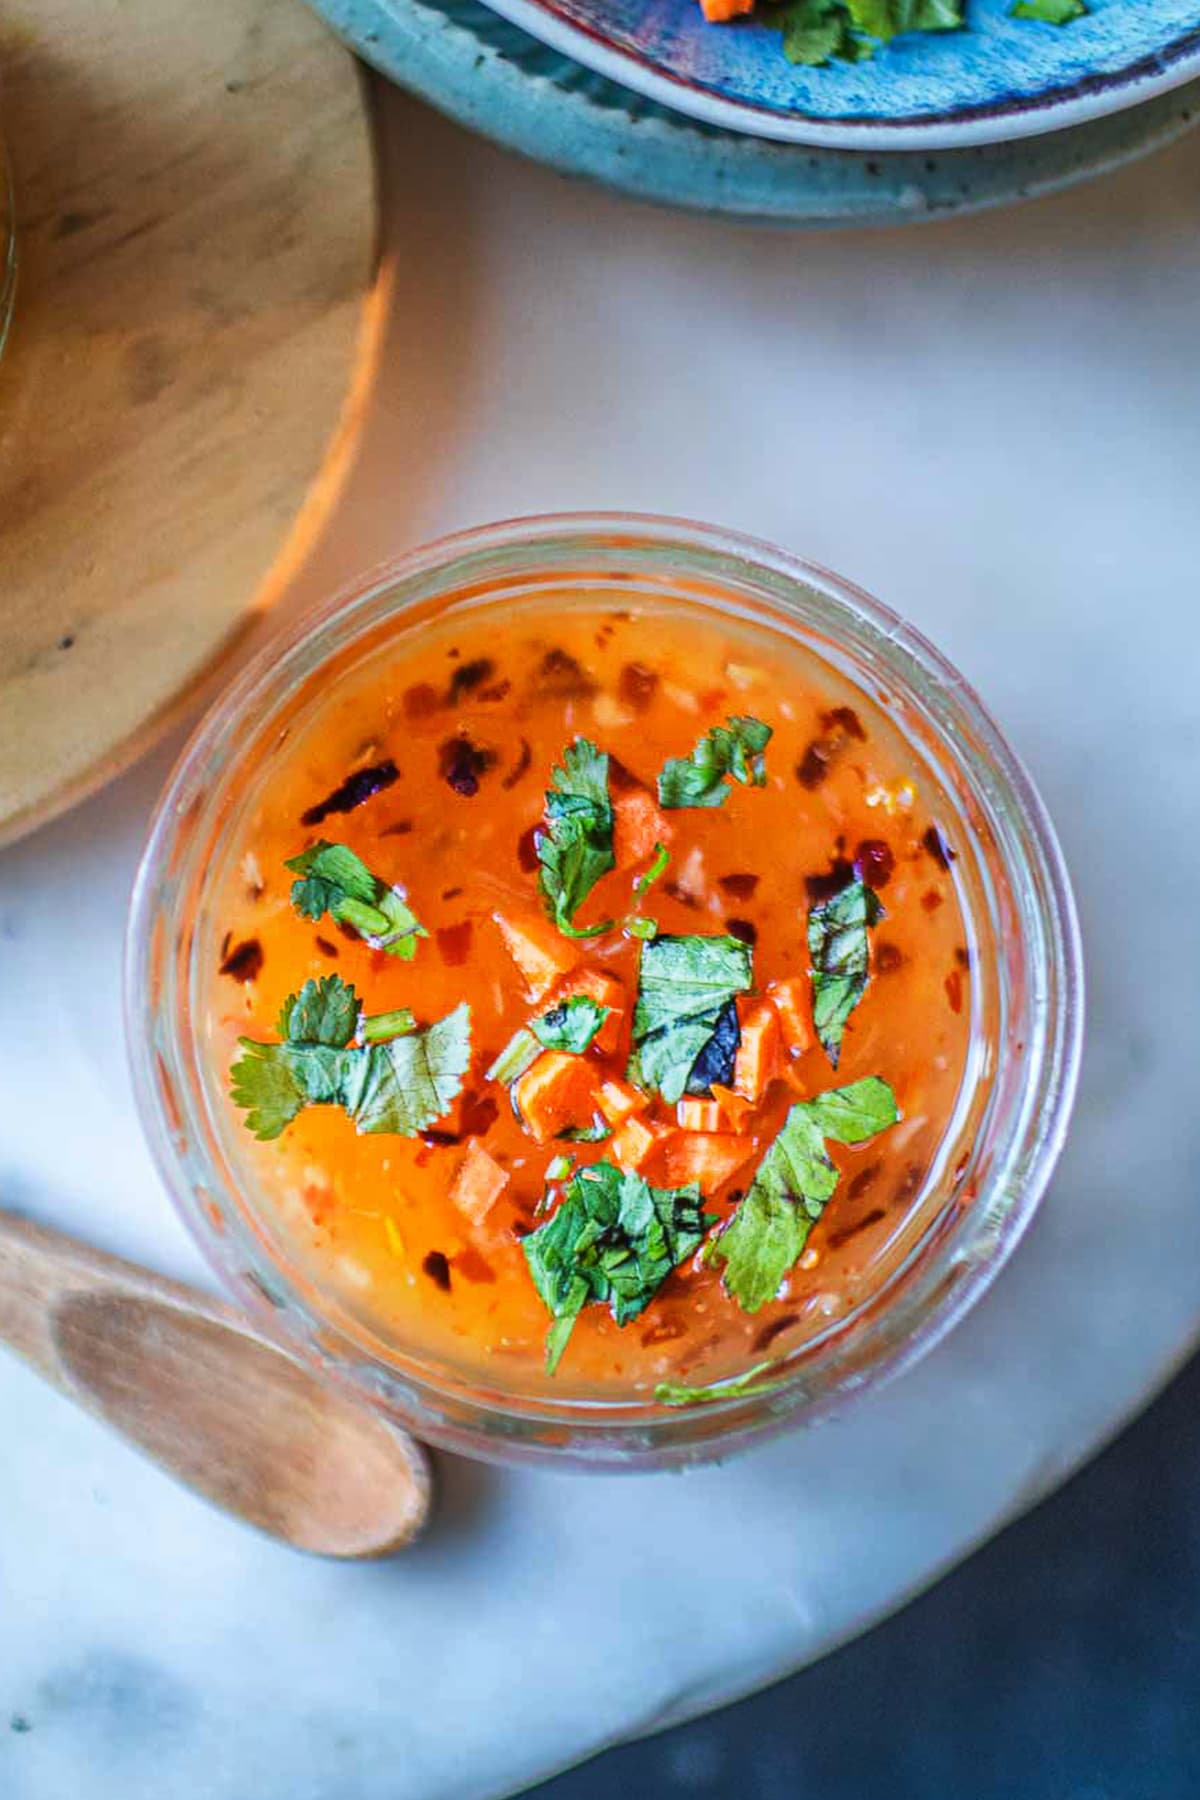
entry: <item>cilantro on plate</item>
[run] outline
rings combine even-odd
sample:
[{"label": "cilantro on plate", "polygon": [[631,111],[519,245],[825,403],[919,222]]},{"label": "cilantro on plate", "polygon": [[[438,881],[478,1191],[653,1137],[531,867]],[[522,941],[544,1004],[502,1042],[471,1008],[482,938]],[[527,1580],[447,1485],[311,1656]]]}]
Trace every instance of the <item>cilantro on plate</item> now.
[{"label": "cilantro on plate", "polygon": [[573,1175],[553,1216],[523,1239],[523,1248],[536,1289],[554,1319],[546,1344],[547,1371],[554,1374],[582,1308],[589,1303],[607,1304],[617,1325],[625,1325],[643,1311],[671,1272],[698,1248],[713,1217],[705,1214],[697,1185],[673,1190],[654,1189],[640,1176],[600,1161]]},{"label": "cilantro on plate", "polygon": [[531,1022],[530,1029],[541,1045],[548,1049],[577,1054],[585,1053],[600,1031],[612,1010],[586,995],[571,995]]},{"label": "cilantro on plate", "polygon": [[659,804],[668,809],[722,806],[729,790],[726,780],[761,787],[767,782],[763,753],[773,733],[772,728],[754,717],[730,717],[725,725],[712,727],[696,745],[688,758],[669,758],[657,780]]},{"label": "cilantro on plate", "polygon": [[750,947],[733,936],[661,936],[641,945],[638,994],[633,1017],[633,1052],[628,1075],[640,1085],[656,1091],[671,1105],[685,1093],[707,1094],[713,1082],[728,1083],[740,1038],[735,1000],[752,986],[753,959]]},{"label": "cilantro on plate", "polygon": [[857,878],[828,900],[809,909],[807,935],[812,983],[814,1027],[818,1038],[835,1069],[838,1065],[845,1026],[852,1011],[862,998],[868,982],[869,954],[868,930],[886,915],[876,893]]},{"label": "cilantro on plate", "polygon": [[608,788],[609,757],[585,738],[576,738],[564,751],[561,766],[555,766],[545,797],[544,827],[535,834],[541,890],[551,918],[566,936],[591,937],[611,929],[611,920],[582,929],[573,924],[576,912],[601,877],[615,866],[613,846],[614,815]]},{"label": "cilantro on plate", "polygon": [[470,1011],[465,1002],[425,1030],[413,1030],[406,1010],[363,1020],[356,991],[335,975],[307,984],[286,1000],[278,1023],[282,1041],[272,1044],[241,1038],[242,1053],[230,1070],[233,1101],[246,1112],[246,1127],[260,1140],[276,1139],[307,1105],[338,1105],[353,1119],[359,1132],[415,1136],[442,1117],[460,1091],[470,1057]]},{"label": "cilantro on plate", "polygon": [[1059,26],[1064,25],[1086,14],[1088,9],[1083,0],[1015,0],[1010,9],[1010,16],[1019,19],[1039,21]]},{"label": "cilantro on plate", "polygon": [[327,913],[338,923],[350,925],[373,947],[407,961],[415,956],[418,938],[428,935],[408,906],[400,891],[377,878],[360,858],[346,846],[322,840],[284,865],[299,876],[291,891],[291,902],[301,915],[317,922]]},{"label": "cilantro on plate", "polygon": [[754,1180],[723,1231],[710,1245],[707,1260],[724,1265],[725,1286],[747,1313],[754,1313],[777,1296],[781,1283],[802,1254],[811,1230],[838,1186],[839,1175],[824,1146],[827,1139],[844,1144],[861,1144],[896,1122],[899,1116],[891,1087],[878,1077],[871,1077],[793,1105],[782,1128],[757,1169]]},{"label": "cilantro on plate", "polygon": [[755,1365],[743,1375],[694,1386],[668,1381],[656,1385],[654,1397],[659,1404],[676,1407],[715,1403],[725,1399],[745,1397],[769,1390],[769,1384],[762,1379],[776,1366],[773,1361],[768,1360]]}]

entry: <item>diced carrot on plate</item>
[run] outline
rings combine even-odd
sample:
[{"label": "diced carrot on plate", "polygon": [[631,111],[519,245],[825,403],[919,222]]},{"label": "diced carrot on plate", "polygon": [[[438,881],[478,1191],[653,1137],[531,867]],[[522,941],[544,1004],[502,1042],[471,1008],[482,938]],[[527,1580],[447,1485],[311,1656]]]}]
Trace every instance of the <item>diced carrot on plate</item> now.
[{"label": "diced carrot on plate", "polygon": [[509,1183],[510,1176],[477,1140],[470,1140],[450,1189],[450,1198],[459,1209],[475,1226],[482,1223]]},{"label": "diced carrot on plate", "polygon": [[565,1128],[590,1125],[598,1102],[598,1070],[582,1057],[570,1053],[547,1050],[543,1052],[525,1073],[513,1084],[512,1095],[522,1122],[539,1143],[545,1143]]},{"label": "diced carrot on plate", "polygon": [[666,1133],[643,1169],[648,1179],[657,1185],[673,1188],[697,1183],[704,1195],[711,1195],[728,1183],[755,1156],[756,1146],[753,1138],[725,1133],[698,1133],[673,1128]]},{"label": "diced carrot on plate", "polygon": [[548,922],[536,917],[525,917],[515,922],[498,913],[493,916],[506,948],[526,982],[530,998],[536,1001],[542,999],[556,983],[574,967],[577,959],[577,952]]},{"label": "diced carrot on plate", "polygon": [[796,1055],[807,1049],[812,1041],[809,1020],[809,982],[803,977],[793,977],[769,983],[767,994],[779,1018],[784,1042],[789,1052]]},{"label": "diced carrot on plate", "polygon": [[674,836],[673,827],[648,790],[638,787],[617,795],[613,800],[614,822],[614,856],[618,869],[630,868],[652,857],[657,844],[667,845]]},{"label": "diced carrot on plate", "polygon": [[752,11],[755,0],[700,0],[701,8],[706,19],[714,23],[727,22],[732,19]]},{"label": "diced carrot on plate", "polygon": [[620,1168],[632,1172],[639,1171],[656,1150],[667,1133],[667,1128],[631,1116],[620,1127],[611,1139],[608,1147],[611,1158]]},{"label": "diced carrot on plate", "polygon": [[677,1122],[680,1128],[687,1131],[709,1133],[722,1131],[725,1121],[723,1111],[718,1101],[693,1098],[679,1100],[676,1110]]},{"label": "diced carrot on plate", "polygon": [[779,1017],[773,1005],[765,1001],[753,1004],[741,1023],[740,1043],[736,1054],[733,1084],[735,1091],[754,1103],[760,1101],[768,1086],[779,1071],[781,1061],[782,1037]]},{"label": "diced carrot on plate", "polygon": [[754,1111],[754,1103],[732,1089],[713,1082],[711,1089],[713,1100],[719,1108],[722,1116],[723,1124],[736,1133],[740,1132],[748,1114]]}]

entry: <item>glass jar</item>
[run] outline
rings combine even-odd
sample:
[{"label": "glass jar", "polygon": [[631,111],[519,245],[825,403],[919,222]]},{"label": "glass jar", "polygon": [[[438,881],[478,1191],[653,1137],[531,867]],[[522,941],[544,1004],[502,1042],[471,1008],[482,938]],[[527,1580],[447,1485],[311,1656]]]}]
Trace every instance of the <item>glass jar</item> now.
[{"label": "glass jar", "polygon": [[[969,685],[917,631],[847,582],[774,548],[724,531],[658,518],[584,515],[517,520],[466,533],[415,551],[317,612],[260,655],[216,704],[187,747],[158,808],[135,889],[127,949],[127,1027],[140,1113],[167,1187],[212,1266],[270,1333],[431,1442],[496,1459],[613,1468],[678,1466],[725,1454],[767,1434],[827,1416],[915,1361],[947,1332],[994,1279],[1034,1214],[1062,1145],[1075,1089],[1083,1020],[1080,940],[1068,878],[1048,817],[1025,772]],[[781,1358],[746,1389],[678,1410],[642,1400],[523,1393],[452,1370],[417,1349],[382,1343],[260,1229],[246,1200],[248,1177],[225,1147],[207,1086],[198,1016],[203,972],[213,965],[207,882],[241,808],[303,707],[320,700],[329,668],[384,642],[391,631],[487,604],[617,585],[628,598],[674,596],[785,633],[889,714],[956,844],[955,881],[972,934],[971,1047],[958,1105],[914,1207],[921,1226],[904,1258],[863,1302]]]}]

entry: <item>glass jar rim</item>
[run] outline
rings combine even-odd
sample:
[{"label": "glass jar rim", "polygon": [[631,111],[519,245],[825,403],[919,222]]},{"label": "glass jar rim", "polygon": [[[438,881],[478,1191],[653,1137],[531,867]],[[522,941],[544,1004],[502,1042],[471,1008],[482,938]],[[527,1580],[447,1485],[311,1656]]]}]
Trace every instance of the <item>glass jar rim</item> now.
[{"label": "glass jar rim", "polygon": [[[490,1457],[616,1467],[675,1465],[712,1457],[796,1422],[816,1420],[903,1370],[941,1339],[994,1279],[1032,1219],[1063,1145],[1077,1082],[1083,1023],[1082,953],[1070,881],[1052,825],[1030,778],[975,692],[939,650],[891,609],[837,575],[767,543],[738,533],[660,516],[603,512],[513,518],[436,540],[379,567],[288,627],[250,661],[201,721],[178,761],[155,813],[135,885],[126,950],[126,1025],[139,1115],[171,1198],[209,1261],[270,1331],[436,1442]],[[751,609],[771,598],[792,614],[802,605],[866,636],[889,679],[919,699],[962,765],[975,763],[1018,851],[1008,871],[1036,897],[1030,1045],[997,1139],[997,1152],[966,1217],[988,1220],[981,1244],[947,1243],[897,1297],[888,1282],[851,1320],[870,1337],[847,1357],[843,1330],[801,1344],[760,1384],[688,1409],[470,1392],[427,1371],[399,1380],[394,1365],[371,1357],[304,1301],[266,1257],[258,1262],[249,1244],[219,1233],[199,1197],[220,1185],[204,1146],[187,1080],[188,1031],[182,1007],[164,1003],[155,981],[156,924],[170,919],[173,879],[199,822],[219,808],[237,727],[253,714],[259,730],[292,679],[300,680],[424,598],[433,603],[478,576],[505,571],[554,577],[581,564],[594,579],[654,567],[678,579],[701,576],[741,592]]]}]

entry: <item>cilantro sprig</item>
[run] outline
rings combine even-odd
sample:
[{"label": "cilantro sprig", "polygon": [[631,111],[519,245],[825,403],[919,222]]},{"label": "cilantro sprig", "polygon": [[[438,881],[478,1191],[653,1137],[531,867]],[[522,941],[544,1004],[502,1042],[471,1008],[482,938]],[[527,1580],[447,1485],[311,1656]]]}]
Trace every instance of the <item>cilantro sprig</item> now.
[{"label": "cilantro sprig", "polygon": [[530,1029],[543,1048],[582,1055],[601,1031],[611,1009],[584,995],[571,995],[531,1022]]},{"label": "cilantro sprig", "polygon": [[550,1218],[522,1241],[533,1283],[554,1320],[546,1338],[547,1373],[554,1374],[583,1306],[607,1303],[617,1324],[624,1326],[643,1311],[672,1271],[697,1249],[714,1218],[704,1213],[700,1191],[697,1185],[672,1190],[654,1189],[640,1176],[600,1161],[575,1174],[567,1184],[561,1202]]},{"label": "cilantro sprig", "polygon": [[1010,9],[1010,16],[1018,19],[1039,21],[1058,26],[1063,26],[1086,14],[1088,9],[1083,0],[1015,0]]},{"label": "cilantro sprig", "polygon": [[724,804],[731,782],[762,787],[767,782],[763,753],[773,734],[771,727],[755,717],[730,717],[725,724],[711,728],[698,742],[688,758],[669,758],[657,779],[659,804],[666,809],[719,807]]},{"label": "cilantro sprig", "polygon": [[317,922],[327,913],[337,922],[351,926],[373,947],[407,961],[415,956],[418,939],[428,935],[408,906],[402,894],[376,877],[362,860],[346,846],[322,840],[284,865],[300,877],[291,888],[291,903],[301,915]]},{"label": "cilantro sprig", "polygon": [[561,766],[555,766],[545,797],[544,827],[537,832],[535,841],[540,870],[539,883],[548,912],[560,931],[571,937],[588,938],[612,929],[611,919],[585,928],[574,926],[574,915],[600,878],[615,866],[613,843],[614,817],[608,786],[609,758],[587,739],[577,738],[564,749]]},{"label": "cilantro sprig", "polygon": [[771,1384],[763,1379],[777,1365],[770,1359],[752,1367],[739,1377],[731,1377],[700,1385],[690,1385],[668,1381],[659,1383],[655,1389],[654,1398],[659,1404],[675,1407],[682,1407],[715,1403],[726,1399],[752,1396],[769,1390]]},{"label": "cilantro sprig", "polygon": [[833,1066],[837,1068],[846,1022],[866,991],[869,969],[869,929],[886,915],[876,892],[856,878],[828,900],[809,909],[807,935],[812,983],[814,1028]]},{"label": "cilantro sprig", "polygon": [[633,1016],[633,1054],[628,1071],[632,1081],[657,1092],[672,1105],[686,1092],[707,1093],[713,1081],[728,1082],[740,1037],[734,999],[752,986],[753,963],[751,947],[731,936],[674,936],[664,934],[641,945],[638,997]]},{"label": "cilantro sprig", "polygon": [[891,1086],[876,1076],[793,1105],[782,1128],[757,1169],[754,1180],[723,1232],[710,1243],[705,1259],[724,1266],[725,1287],[746,1312],[753,1314],[776,1296],[785,1277],[802,1255],[811,1231],[837,1187],[840,1174],[825,1150],[825,1140],[850,1145],[863,1143],[896,1122],[899,1116]]},{"label": "cilantro sprig", "polygon": [[338,1105],[352,1118],[359,1132],[415,1136],[443,1116],[459,1093],[470,1059],[470,1011],[465,1002],[425,1030],[413,1030],[406,1010],[363,1020],[357,991],[336,975],[310,981],[285,1001],[278,1024],[281,1042],[239,1039],[242,1053],[230,1070],[233,1102],[246,1112],[246,1127],[261,1141],[275,1140],[308,1105]]}]

